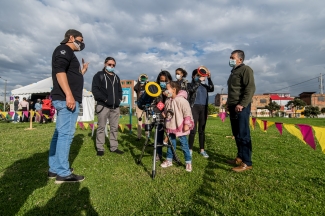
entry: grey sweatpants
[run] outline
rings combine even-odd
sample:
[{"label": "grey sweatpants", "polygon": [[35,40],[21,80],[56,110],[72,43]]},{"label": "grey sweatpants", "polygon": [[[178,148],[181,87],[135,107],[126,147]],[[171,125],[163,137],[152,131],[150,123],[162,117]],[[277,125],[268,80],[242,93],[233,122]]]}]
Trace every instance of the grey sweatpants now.
[{"label": "grey sweatpants", "polygon": [[96,110],[96,112],[100,111],[103,108],[103,109],[98,115],[98,125],[96,139],[96,143],[97,151],[104,151],[105,135],[105,127],[107,123],[107,119],[109,120],[110,130],[110,134],[109,138],[110,142],[110,149],[111,151],[115,151],[117,149],[118,145],[118,140],[117,142],[118,134],[118,126],[120,115],[120,111],[119,107],[115,109],[111,109],[106,107],[104,107],[104,109],[102,105],[97,105]]}]

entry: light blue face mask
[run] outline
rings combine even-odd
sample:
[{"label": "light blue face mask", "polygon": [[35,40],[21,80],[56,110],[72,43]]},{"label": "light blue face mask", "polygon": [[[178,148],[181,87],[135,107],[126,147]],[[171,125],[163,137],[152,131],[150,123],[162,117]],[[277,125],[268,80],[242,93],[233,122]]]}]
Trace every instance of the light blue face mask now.
[{"label": "light blue face mask", "polygon": [[195,77],[194,78],[195,81],[199,81],[199,77],[197,76]]},{"label": "light blue face mask", "polygon": [[229,62],[229,66],[231,67],[235,67],[236,65],[236,60],[232,59],[230,59]]},{"label": "light blue face mask", "polygon": [[166,82],[160,82],[160,87],[164,89],[166,88]]},{"label": "light blue face mask", "polygon": [[106,66],[106,70],[109,72],[114,72],[114,68],[109,67],[111,66]]}]

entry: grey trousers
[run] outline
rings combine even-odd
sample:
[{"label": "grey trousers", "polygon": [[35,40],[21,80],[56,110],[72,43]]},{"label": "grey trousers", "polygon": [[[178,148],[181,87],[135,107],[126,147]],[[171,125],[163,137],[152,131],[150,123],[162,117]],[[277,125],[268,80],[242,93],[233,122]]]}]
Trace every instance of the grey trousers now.
[{"label": "grey trousers", "polygon": [[109,137],[110,143],[110,151],[114,151],[117,149],[118,145],[118,140],[117,142],[118,136],[118,126],[120,115],[120,111],[119,107],[115,109],[111,109],[106,107],[104,107],[104,109],[102,105],[97,105],[96,110],[96,112],[100,111],[103,108],[103,109],[98,115],[98,125],[96,137],[96,143],[97,151],[104,151],[105,135],[105,126],[107,123],[107,119],[109,120],[110,128],[110,133]]}]

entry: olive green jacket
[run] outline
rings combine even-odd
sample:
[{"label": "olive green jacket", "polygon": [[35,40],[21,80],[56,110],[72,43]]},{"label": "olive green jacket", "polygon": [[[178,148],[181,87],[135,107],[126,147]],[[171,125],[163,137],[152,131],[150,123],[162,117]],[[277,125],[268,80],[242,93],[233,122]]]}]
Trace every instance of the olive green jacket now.
[{"label": "olive green jacket", "polygon": [[250,67],[245,65],[246,64],[242,64],[231,70],[232,71],[227,82],[228,86],[228,97],[227,102],[228,106],[237,105],[241,105],[245,107],[250,103],[255,92],[255,85],[253,71]]}]

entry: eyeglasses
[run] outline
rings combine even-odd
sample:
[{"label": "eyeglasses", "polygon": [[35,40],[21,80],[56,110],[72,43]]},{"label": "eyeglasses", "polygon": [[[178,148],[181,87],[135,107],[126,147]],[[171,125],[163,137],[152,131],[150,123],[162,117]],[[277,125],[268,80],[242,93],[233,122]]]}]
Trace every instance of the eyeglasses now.
[{"label": "eyeglasses", "polygon": [[113,67],[115,67],[115,64],[108,64],[108,66]]}]

